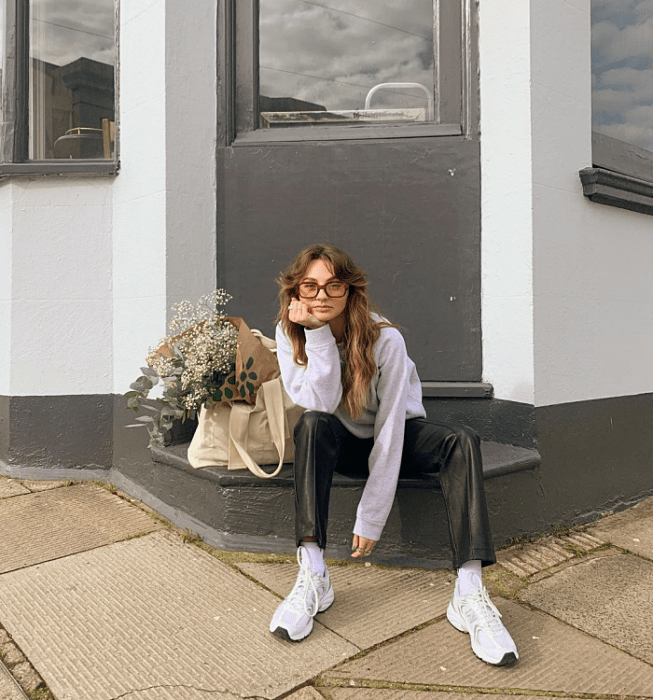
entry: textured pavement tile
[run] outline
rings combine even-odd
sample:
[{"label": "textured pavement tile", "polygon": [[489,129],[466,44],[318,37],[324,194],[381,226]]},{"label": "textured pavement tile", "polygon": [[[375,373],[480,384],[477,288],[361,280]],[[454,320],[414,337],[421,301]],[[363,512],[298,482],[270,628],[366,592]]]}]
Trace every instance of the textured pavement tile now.
[{"label": "textured pavement tile", "polygon": [[0,499],[31,493],[30,491],[19,483],[11,479],[0,477]]},{"label": "textured pavement tile", "polygon": [[318,692],[315,688],[311,687],[305,687],[288,696],[287,700],[324,700],[324,696]]},{"label": "textured pavement tile", "polygon": [[545,570],[570,559],[577,555],[577,549],[586,552],[605,544],[603,540],[585,532],[577,532],[565,536],[544,538],[533,543],[508,548],[497,553],[497,560],[499,565],[520,577],[529,576]]},{"label": "textured pavement tile", "polygon": [[242,696],[235,694],[218,692],[190,686],[155,686],[151,688],[147,688],[131,692],[126,696],[126,700],[242,700]]},{"label": "textured pavement tile", "polygon": [[[450,692],[432,691],[422,691],[379,689],[347,688],[328,688],[333,700],[537,700],[537,696],[512,695],[467,693],[463,694]],[[570,700],[557,696],[555,700]]]},{"label": "textured pavement tile", "polygon": [[364,657],[347,663],[324,675],[328,677],[377,680],[436,685],[448,685],[480,688],[614,694],[653,697],[653,674],[651,666],[544,614],[495,597],[495,603],[503,615],[503,621],[515,640],[520,653],[520,660],[513,667],[496,667],[488,665],[475,657],[471,651],[468,635],[458,632],[445,619],[376,650]]},{"label": "textured pavement tile", "polygon": [[653,607],[653,564],[631,554],[614,554],[607,556],[595,556],[559,572],[554,576],[533,584],[520,593],[521,598],[536,607],[568,623],[653,665],[653,632],[651,626]]},{"label": "textured pavement tile", "polygon": [[23,480],[21,482],[30,492],[38,492],[50,490],[62,487],[69,485],[69,482],[65,480],[54,481],[34,480]]},{"label": "textured pavement tile", "polygon": [[25,700],[26,696],[19,689],[1,665],[0,667],[0,700]]},{"label": "textured pavement tile", "polygon": [[115,542],[130,536],[161,529],[161,525],[139,509],[105,490],[89,485],[76,485],[4,500],[0,500],[0,521],[2,525],[2,545],[0,549],[0,574]]},{"label": "textured pavement tile", "polygon": [[[320,623],[361,648],[366,648],[397,635],[422,623],[445,614],[452,593],[454,576],[444,571],[402,570],[389,570],[360,565],[342,567],[334,566],[329,569],[336,597],[334,605],[327,611],[317,616]],[[282,596],[288,595],[295,582],[298,569],[296,564],[256,564],[244,563],[238,565],[242,570]]]},{"label": "textured pavement tile", "polygon": [[620,513],[602,519],[589,529],[590,533],[623,548],[646,557],[653,559],[653,497],[639,504]]},{"label": "textured pavement tile", "polygon": [[[0,576],[0,620],[59,700],[106,700],[138,690],[142,698],[186,698],[179,688],[166,697],[163,686],[186,686],[209,697],[227,693],[273,698],[295,687],[359,650],[317,623],[313,635],[301,644],[286,643],[270,634],[267,627],[279,600],[233,569],[167,531],[81,553]],[[146,689],[156,687],[159,695],[146,695]]]}]

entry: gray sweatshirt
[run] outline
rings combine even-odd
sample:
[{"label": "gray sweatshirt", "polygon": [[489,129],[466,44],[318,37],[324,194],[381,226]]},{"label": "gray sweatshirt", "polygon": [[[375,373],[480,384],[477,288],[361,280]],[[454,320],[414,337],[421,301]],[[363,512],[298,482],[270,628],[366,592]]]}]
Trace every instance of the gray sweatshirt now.
[{"label": "gray sweatshirt", "polygon": [[406,419],[426,416],[422,401],[421,384],[414,364],[407,354],[404,339],[397,329],[384,327],[374,347],[374,357],[377,369],[373,378],[368,406],[360,418],[355,421],[339,407],[342,398],[341,359],[335,339],[328,324],[320,328],[306,331],[306,352],[308,361],[306,366],[298,366],[293,361],[292,344],[279,325],[276,330],[277,352],[284,386],[293,402],[309,410],[334,414],[351,433],[360,438],[374,438],[374,445],[368,460],[369,475],[357,511],[353,533],[378,542],[393,503],[401,462]]}]

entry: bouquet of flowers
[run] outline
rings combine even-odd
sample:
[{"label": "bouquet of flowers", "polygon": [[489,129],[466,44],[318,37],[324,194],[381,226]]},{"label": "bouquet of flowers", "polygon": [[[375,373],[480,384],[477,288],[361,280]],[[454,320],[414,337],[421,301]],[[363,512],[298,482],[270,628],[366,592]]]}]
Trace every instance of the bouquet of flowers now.
[{"label": "bouquet of flowers", "polygon": [[[141,368],[142,375],[134,381],[126,395],[128,408],[139,414],[144,409],[150,414],[136,417],[137,423],[129,427],[147,427],[150,437],[150,446],[163,446],[166,432],[170,430],[175,419],[194,418],[200,406],[213,402],[253,396],[255,388],[251,380],[258,379],[255,372],[246,372],[245,381],[237,382],[235,374],[239,333],[239,319],[230,319],[225,315],[224,306],[232,297],[222,288],[200,297],[196,306],[185,300],[172,307],[175,314],[169,325],[169,335],[162,339],[156,349],[150,348],[146,361],[148,366]],[[147,402],[149,392],[160,380],[163,384],[162,397],[152,402]]]}]

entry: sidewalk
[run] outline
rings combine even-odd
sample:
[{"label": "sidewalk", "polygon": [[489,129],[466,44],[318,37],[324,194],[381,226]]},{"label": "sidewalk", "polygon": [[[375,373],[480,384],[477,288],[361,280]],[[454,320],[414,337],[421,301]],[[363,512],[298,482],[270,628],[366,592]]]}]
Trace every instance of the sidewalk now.
[{"label": "sidewalk", "polygon": [[653,499],[589,526],[499,551],[499,564],[485,570],[485,581],[522,655],[516,666],[499,668],[484,664],[471,653],[468,636],[456,631],[444,617],[454,581],[453,572],[381,568],[360,563],[330,567],[337,603],[318,618],[313,634],[301,644],[285,642],[268,633],[268,623],[281,597],[291,589],[297,568],[292,556],[214,552],[174,530],[130,500],[88,483],[21,482],[1,477],[0,490],[0,657],[30,695],[25,695],[0,668],[0,700],[31,698],[65,700],[194,700],[246,698],[309,700],[477,700],[488,693],[497,698],[554,697],[577,698],[653,698]]}]

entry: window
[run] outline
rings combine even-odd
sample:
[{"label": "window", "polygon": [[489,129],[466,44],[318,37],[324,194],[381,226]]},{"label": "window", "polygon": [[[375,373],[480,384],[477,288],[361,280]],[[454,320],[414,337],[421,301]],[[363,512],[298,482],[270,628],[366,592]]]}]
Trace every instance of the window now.
[{"label": "window", "polygon": [[236,52],[235,91],[236,100],[235,137],[250,140],[295,140],[299,138],[358,138],[364,136],[460,134],[462,130],[463,17],[466,12],[466,3],[459,0],[366,0],[233,0],[236,20]]},{"label": "window", "polygon": [[[4,104],[10,106],[4,120],[4,159],[3,172],[44,172],[83,171],[99,172],[112,171],[115,154],[115,68],[117,55],[115,33],[115,0],[0,0],[4,2],[7,25],[11,22],[16,28],[15,32],[7,32],[4,50],[6,78],[3,83]],[[92,167],[103,161],[109,165],[109,169]]]},{"label": "window", "polygon": [[585,195],[594,201],[653,215],[653,0],[592,0],[592,87],[593,109],[593,168],[587,168],[580,172]]},{"label": "window", "polygon": [[653,181],[653,3],[649,0],[592,0],[592,58],[594,157],[595,165]]}]

